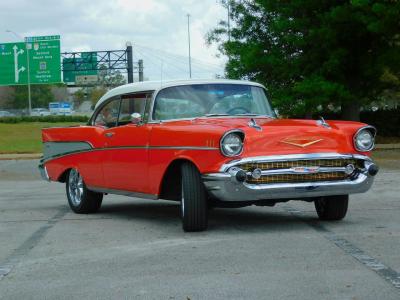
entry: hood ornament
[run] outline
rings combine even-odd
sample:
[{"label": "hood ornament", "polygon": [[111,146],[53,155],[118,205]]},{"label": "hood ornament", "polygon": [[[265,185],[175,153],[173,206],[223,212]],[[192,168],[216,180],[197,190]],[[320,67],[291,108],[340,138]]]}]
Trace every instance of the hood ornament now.
[{"label": "hood ornament", "polygon": [[320,116],[320,120],[318,120],[316,121],[317,125],[319,125],[329,129],[331,128],[330,126],[325,120],[322,116]]},{"label": "hood ornament", "polygon": [[248,123],[248,126],[254,128],[259,131],[262,131],[262,128],[257,124],[255,119],[253,118],[252,117]]},{"label": "hood ornament", "polygon": [[283,143],[303,148],[310,146],[319,142],[323,140],[324,139],[320,139],[313,137],[301,137],[295,138],[297,137],[291,138],[290,137],[280,141]]}]

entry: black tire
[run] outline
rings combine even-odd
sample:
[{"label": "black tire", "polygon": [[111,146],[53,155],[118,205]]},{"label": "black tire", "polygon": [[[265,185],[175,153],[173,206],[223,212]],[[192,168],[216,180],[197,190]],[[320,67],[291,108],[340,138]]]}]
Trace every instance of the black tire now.
[{"label": "black tire", "polygon": [[68,174],[66,181],[66,191],[68,202],[70,207],[75,213],[82,214],[93,213],[97,211],[101,206],[103,197],[103,193],[98,193],[88,190],[79,172],[75,169],[71,169]]},{"label": "black tire", "polygon": [[327,196],[319,198],[314,201],[315,207],[318,215],[321,220],[339,220],[343,219],[346,215],[348,209],[348,205],[349,195],[340,195],[338,196]]},{"label": "black tire", "polygon": [[181,214],[183,230],[187,232],[202,231],[206,230],[208,225],[208,219],[207,196],[206,191],[199,172],[195,166],[190,163],[184,163],[181,167],[182,178],[181,199]]}]

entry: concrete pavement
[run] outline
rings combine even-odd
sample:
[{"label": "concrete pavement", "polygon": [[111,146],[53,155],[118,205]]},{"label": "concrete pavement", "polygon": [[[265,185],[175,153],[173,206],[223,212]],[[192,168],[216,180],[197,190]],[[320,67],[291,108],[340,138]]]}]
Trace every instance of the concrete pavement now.
[{"label": "concrete pavement", "polygon": [[396,283],[400,270],[400,210],[399,191],[400,170],[396,167],[383,167],[370,193],[351,196],[348,216],[341,222],[318,222],[312,203],[290,202],[272,207],[252,207],[237,209],[216,209],[211,212],[209,231],[200,233],[184,233],[181,229],[178,205],[172,202],[145,200],[110,195],[105,197],[101,211],[92,215],[76,215],[68,208],[63,184],[41,182],[36,171],[37,161],[0,161],[0,299],[118,299],[122,298],[153,299],[400,299],[400,277]]}]

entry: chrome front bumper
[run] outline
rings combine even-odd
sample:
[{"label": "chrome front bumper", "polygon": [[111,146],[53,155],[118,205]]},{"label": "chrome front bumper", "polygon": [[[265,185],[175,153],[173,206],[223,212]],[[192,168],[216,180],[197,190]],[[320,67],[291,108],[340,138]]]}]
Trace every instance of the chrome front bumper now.
[{"label": "chrome front bumper", "polygon": [[38,167],[40,173],[43,180],[48,181],[50,181],[49,174],[48,176],[47,168],[43,165],[45,164],[40,163]]},{"label": "chrome front bumper", "polygon": [[[370,167],[377,168],[370,158],[366,156],[356,155],[345,155],[333,153],[321,154],[291,155],[280,156],[258,157],[249,158],[233,161],[221,167],[220,172],[214,173],[203,174],[202,178],[206,188],[210,195],[221,201],[246,201],[288,199],[300,199],[314,197],[360,193],[368,191],[373,183],[374,178]],[[340,158],[346,159],[351,158],[364,160],[364,166],[354,178],[345,180],[292,183],[252,184],[238,181],[231,169],[241,164],[251,162],[263,162],[295,160],[320,159],[337,159]]]}]

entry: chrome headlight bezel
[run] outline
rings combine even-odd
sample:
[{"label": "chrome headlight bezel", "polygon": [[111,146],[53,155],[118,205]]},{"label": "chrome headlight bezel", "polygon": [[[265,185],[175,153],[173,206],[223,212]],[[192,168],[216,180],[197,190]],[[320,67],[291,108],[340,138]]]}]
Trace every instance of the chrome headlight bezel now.
[{"label": "chrome headlight bezel", "polygon": [[[225,133],[220,140],[220,150],[222,154],[223,155],[227,157],[235,157],[241,155],[243,151],[244,145],[243,147],[244,137],[244,133],[242,130],[236,129],[235,130],[231,130]],[[233,138],[236,139],[238,148],[234,151],[229,152],[229,150],[226,146],[225,143],[229,138]]]},{"label": "chrome headlight bezel", "polygon": [[[361,127],[361,128],[357,130],[353,137],[353,143],[356,150],[362,152],[368,152],[374,149],[375,145],[375,139],[376,133],[377,131],[375,127],[369,125],[367,126]],[[363,145],[359,143],[359,139],[364,133],[368,133],[370,135],[371,141],[369,145],[367,146],[363,146]]]}]

